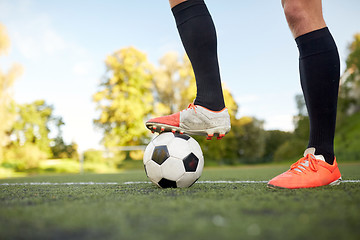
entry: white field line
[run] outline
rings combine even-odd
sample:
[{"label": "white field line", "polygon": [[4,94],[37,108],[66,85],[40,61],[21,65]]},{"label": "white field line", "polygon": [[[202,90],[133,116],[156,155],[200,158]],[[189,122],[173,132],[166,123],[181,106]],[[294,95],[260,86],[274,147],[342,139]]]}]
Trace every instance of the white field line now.
[{"label": "white field line", "polygon": [[25,183],[1,183],[0,186],[25,186],[29,185],[33,186],[48,185],[117,185],[122,183],[114,182],[66,182],[62,183],[50,182],[27,182]]},{"label": "white field line", "polygon": [[[66,182],[62,183],[50,182],[37,182],[15,183],[0,183],[0,186],[32,186],[53,185],[121,185],[126,184],[124,185],[141,184],[149,184],[152,182],[146,181],[131,181],[127,182],[76,182]],[[217,181],[199,181],[196,183],[203,184],[251,184],[266,183],[269,181],[248,181],[250,180],[242,181],[233,181],[219,180]],[[341,183],[360,183],[360,180],[342,180]]]}]

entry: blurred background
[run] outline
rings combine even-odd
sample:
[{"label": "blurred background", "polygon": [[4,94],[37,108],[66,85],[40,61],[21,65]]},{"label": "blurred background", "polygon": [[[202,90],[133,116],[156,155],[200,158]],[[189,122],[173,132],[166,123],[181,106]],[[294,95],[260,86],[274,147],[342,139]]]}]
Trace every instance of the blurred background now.
[{"label": "blurred background", "polygon": [[[60,1],[32,0],[0,0],[0,177],[19,176],[36,173],[116,172],[128,168],[141,168],[143,149],[153,136],[143,124],[149,118],[175,112],[185,108],[195,97],[196,92],[195,81],[190,62],[185,54],[167,1],[64,0]],[[278,162],[291,162],[299,158],[307,145],[309,126],[298,74],[298,50],[286,23],[280,1],[226,1],[206,0],[207,5],[217,28],[219,57],[226,104],[231,114],[232,130],[221,142],[211,141],[196,137],[204,152],[206,166],[233,165]],[[323,2],[324,17],[337,43],[341,60],[341,88],[339,96],[337,128],[335,143],[337,159],[341,162],[360,161],[360,2],[355,0],[340,1],[328,0]]]}]

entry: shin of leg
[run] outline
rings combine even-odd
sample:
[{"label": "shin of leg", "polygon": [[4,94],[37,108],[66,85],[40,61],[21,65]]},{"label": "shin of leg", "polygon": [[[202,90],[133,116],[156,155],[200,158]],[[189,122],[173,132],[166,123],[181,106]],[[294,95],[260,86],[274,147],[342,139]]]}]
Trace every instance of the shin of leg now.
[{"label": "shin of leg", "polygon": [[322,13],[322,5],[321,0],[282,0],[282,4],[284,11],[289,27],[293,34],[294,38],[312,31],[322,28],[326,26]]}]

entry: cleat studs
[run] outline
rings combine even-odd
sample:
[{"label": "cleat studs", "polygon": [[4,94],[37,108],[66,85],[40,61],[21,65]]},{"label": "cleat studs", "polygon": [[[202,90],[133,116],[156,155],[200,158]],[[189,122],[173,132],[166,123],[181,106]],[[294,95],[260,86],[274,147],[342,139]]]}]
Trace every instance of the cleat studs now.
[{"label": "cleat studs", "polygon": [[225,135],[226,134],[220,133],[219,134],[217,138],[218,140],[222,139]]},{"label": "cleat studs", "polygon": [[154,133],[154,131],[150,131],[153,133]]},{"label": "cleat studs", "polygon": [[155,131],[157,128],[156,126],[152,126],[152,127]]},{"label": "cleat studs", "polygon": [[161,127],[161,132],[165,131],[165,128],[163,127]]},{"label": "cleat studs", "polygon": [[184,131],[181,131],[178,133],[183,134],[184,134]]},{"label": "cleat studs", "polygon": [[211,136],[207,136],[206,139],[207,140],[211,140],[213,138]]},{"label": "cleat studs", "polygon": [[176,133],[176,130],[174,129],[171,130],[172,133]]},{"label": "cleat studs", "polygon": [[213,133],[209,133],[209,135],[208,133],[206,139],[209,140],[211,140],[214,135]]}]

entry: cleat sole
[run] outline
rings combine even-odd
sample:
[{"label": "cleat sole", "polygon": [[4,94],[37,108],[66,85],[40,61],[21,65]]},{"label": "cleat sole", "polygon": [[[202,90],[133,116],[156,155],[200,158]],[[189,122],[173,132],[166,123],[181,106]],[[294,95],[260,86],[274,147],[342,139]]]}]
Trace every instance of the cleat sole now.
[{"label": "cleat sole", "polygon": [[214,137],[217,137],[217,139],[221,139],[230,131],[230,127],[217,127],[208,129],[194,130],[189,130],[179,127],[175,127],[175,126],[151,122],[153,123],[146,123],[146,126],[152,133],[157,132],[157,133],[168,132],[184,134],[193,135],[206,136],[206,140],[210,140]]},{"label": "cleat sole", "polygon": [[[282,187],[274,185],[268,183],[267,186],[268,188],[275,189],[289,189],[291,188]],[[326,185],[331,186],[335,186],[340,184],[342,180],[341,176],[340,178]],[[318,187],[320,187],[327,186],[325,185],[321,186]]]},{"label": "cleat sole", "polygon": [[341,183],[342,179],[341,176],[340,178],[330,183],[329,185],[333,186],[338,185]]}]

